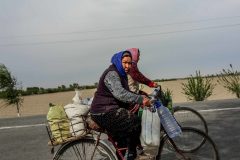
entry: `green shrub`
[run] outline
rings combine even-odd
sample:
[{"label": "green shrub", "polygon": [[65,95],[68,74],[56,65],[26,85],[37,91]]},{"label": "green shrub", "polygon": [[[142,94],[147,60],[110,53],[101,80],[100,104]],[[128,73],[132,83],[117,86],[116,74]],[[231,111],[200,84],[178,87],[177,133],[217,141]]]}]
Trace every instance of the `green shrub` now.
[{"label": "green shrub", "polygon": [[196,71],[196,76],[194,77],[193,78],[192,74],[190,78],[187,78],[187,83],[182,83],[182,85],[183,93],[187,96],[188,100],[201,101],[205,100],[206,99],[210,96],[212,95],[213,90],[215,86],[215,84],[212,84],[212,78],[209,78],[205,77],[205,78],[201,76],[200,71]]},{"label": "green shrub", "polygon": [[229,91],[236,95],[237,98],[240,98],[240,73],[236,70],[235,72],[231,64],[230,65],[230,69],[225,70],[224,68],[222,71],[222,73],[221,71],[219,76],[218,74],[218,83],[220,84]]},{"label": "green shrub", "polygon": [[173,106],[172,97],[173,94],[171,90],[167,88],[166,90],[162,90],[161,100],[164,106],[168,108],[171,112],[173,112],[173,108],[172,104]]}]

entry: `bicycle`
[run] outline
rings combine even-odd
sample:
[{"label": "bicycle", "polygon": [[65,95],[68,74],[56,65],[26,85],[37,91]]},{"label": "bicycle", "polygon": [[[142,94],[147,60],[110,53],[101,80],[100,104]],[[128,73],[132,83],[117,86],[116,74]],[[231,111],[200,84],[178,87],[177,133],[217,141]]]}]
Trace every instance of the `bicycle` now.
[{"label": "bicycle", "polygon": [[[91,127],[97,125],[95,124],[93,125],[94,122],[88,117],[85,122],[86,124],[86,130],[88,134],[80,139],[73,139],[63,144],[54,155],[54,160],[76,160],[74,159],[97,160],[101,159],[110,160],[118,160],[115,151],[117,151],[121,158],[121,160],[124,160],[124,154],[121,152],[127,150],[127,148],[119,148],[114,140],[103,129],[96,127]],[[218,151],[215,144],[209,136],[200,130],[194,128],[188,127],[182,127],[182,134],[178,137],[171,139],[166,133],[165,129],[163,127],[163,133],[160,138],[161,139],[156,159],[162,159],[160,160],[169,159],[175,160],[178,159],[190,160],[193,159],[219,160]],[[101,136],[104,132],[107,137],[111,144],[112,144],[113,148],[108,145]],[[204,139],[204,141],[201,140]]]},{"label": "bicycle", "polygon": [[[201,131],[197,129],[188,127],[183,127],[181,136],[172,140],[166,133],[163,129],[164,134],[161,136],[161,140],[158,153],[156,157],[157,160],[163,160],[167,159],[174,160],[179,159],[191,160],[189,159],[195,160],[199,159],[214,160],[219,160],[218,151],[214,143],[210,137]],[[110,135],[106,134],[108,139],[114,147],[112,148],[107,144],[101,135],[106,132],[103,130],[95,129],[87,127],[88,133],[84,138],[78,139],[73,139],[61,145],[57,152],[55,154],[53,160],[73,160],[77,159],[92,160],[98,160],[102,159],[107,160],[118,160],[118,159],[115,153],[115,149],[121,157],[121,160],[124,160],[124,156],[121,152],[128,149],[126,148],[119,148],[116,143],[111,137]],[[202,144],[200,148],[195,146],[196,144],[198,147],[199,140],[204,138],[205,140],[204,144]]]}]

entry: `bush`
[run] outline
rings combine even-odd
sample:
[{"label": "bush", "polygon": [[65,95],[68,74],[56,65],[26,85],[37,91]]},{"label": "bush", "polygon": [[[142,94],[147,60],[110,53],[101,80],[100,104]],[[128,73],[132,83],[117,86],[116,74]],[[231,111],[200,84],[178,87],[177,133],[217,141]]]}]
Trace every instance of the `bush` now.
[{"label": "bush", "polygon": [[172,97],[173,94],[171,90],[167,88],[166,90],[162,90],[161,97],[162,98],[160,98],[164,106],[168,108],[171,112],[173,112],[173,108],[172,104],[173,106]]},{"label": "bush", "polygon": [[212,95],[213,90],[215,86],[215,84],[212,84],[212,78],[209,78],[205,77],[205,78],[201,76],[200,71],[196,71],[196,75],[197,76],[193,77],[192,74],[190,78],[187,78],[187,83],[182,83],[183,87],[182,88],[184,92],[182,92],[186,95],[187,95],[188,100],[201,101],[205,100],[206,99],[210,96]]},{"label": "bush", "polygon": [[225,70],[224,68],[222,71],[222,73],[221,71],[219,76],[218,74],[218,83],[220,84],[229,91],[236,95],[238,99],[239,97],[240,99],[240,73],[236,70],[235,72],[231,64],[230,65],[230,69]]}]

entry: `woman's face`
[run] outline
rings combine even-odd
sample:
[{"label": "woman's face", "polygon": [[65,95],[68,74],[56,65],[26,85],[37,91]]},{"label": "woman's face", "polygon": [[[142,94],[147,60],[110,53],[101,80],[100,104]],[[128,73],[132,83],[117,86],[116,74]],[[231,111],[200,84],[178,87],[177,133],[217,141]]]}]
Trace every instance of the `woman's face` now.
[{"label": "woman's face", "polygon": [[132,58],[130,57],[123,57],[122,62],[123,69],[124,69],[126,73],[128,73],[132,65]]}]

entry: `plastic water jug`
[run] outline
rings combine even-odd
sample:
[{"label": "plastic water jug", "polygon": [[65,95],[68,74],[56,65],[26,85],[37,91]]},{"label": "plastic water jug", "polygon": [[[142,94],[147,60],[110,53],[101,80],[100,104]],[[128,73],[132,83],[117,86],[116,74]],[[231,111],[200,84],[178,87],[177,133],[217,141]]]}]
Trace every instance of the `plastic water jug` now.
[{"label": "plastic water jug", "polygon": [[157,110],[157,112],[160,118],[160,121],[165,130],[170,138],[173,138],[179,136],[182,132],[180,127],[176,121],[172,114],[167,107],[163,106],[161,102],[160,101],[156,101],[154,104],[154,105]]}]

